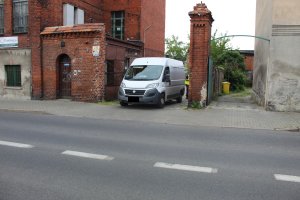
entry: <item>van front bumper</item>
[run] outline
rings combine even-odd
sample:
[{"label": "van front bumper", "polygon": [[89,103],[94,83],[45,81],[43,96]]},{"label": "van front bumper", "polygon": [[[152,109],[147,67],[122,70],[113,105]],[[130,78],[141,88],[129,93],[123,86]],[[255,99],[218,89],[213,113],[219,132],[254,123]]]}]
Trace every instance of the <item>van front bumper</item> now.
[{"label": "van front bumper", "polygon": [[160,97],[161,95],[156,88],[147,90],[145,91],[144,95],[135,95],[129,94],[131,95],[125,94],[125,93],[124,89],[120,88],[119,90],[118,97],[119,101],[124,103],[133,104],[158,104],[160,101]]}]

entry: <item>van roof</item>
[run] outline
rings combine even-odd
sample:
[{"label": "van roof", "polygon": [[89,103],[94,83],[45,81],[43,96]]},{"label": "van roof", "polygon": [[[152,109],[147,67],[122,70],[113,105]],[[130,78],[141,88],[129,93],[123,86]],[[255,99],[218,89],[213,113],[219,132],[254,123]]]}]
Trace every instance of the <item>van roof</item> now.
[{"label": "van roof", "polygon": [[182,66],[183,68],[183,62],[181,61],[169,58],[161,57],[143,57],[141,58],[136,58],[131,65],[143,65],[147,64],[152,65],[165,65]]}]

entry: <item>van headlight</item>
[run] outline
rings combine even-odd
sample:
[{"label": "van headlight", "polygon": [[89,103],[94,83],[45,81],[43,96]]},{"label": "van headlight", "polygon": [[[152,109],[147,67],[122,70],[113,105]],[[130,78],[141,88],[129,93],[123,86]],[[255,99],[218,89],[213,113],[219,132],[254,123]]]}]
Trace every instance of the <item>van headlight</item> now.
[{"label": "van headlight", "polygon": [[154,83],[147,85],[146,89],[147,88],[148,89],[153,88],[157,88],[159,85],[159,83]]},{"label": "van headlight", "polygon": [[121,96],[125,96],[123,89],[120,87],[119,90],[119,95]]},{"label": "van headlight", "polygon": [[125,88],[126,87],[125,83],[122,82],[120,86],[121,88]]}]

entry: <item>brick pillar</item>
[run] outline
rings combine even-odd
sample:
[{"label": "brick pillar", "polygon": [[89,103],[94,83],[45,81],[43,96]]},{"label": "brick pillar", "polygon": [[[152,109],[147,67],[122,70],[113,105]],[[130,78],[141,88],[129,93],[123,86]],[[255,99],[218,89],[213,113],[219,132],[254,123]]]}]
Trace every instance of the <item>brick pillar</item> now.
[{"label": "brick pillar", "polygon": [[190,106],[192,102],[200,102],[201,106],[206,106],[207,94],[207,84],[208,62],[210,50],[211,28],[213,20],[211,12],[203,2],[195,6],[193,11],[189,12],[189,15],[191,19],[190,36],[189,66],[190,74],[189,98],[188,100]]},{"label": "brick pillar", "polygon": [[31,73],[32,77],[32,99],[33,99],[37,100],[42,98],[43,94],[42,81],[43,77],[42,76],[42,68],[41,51],[42,51],[40,34],[41,30],[41,18],[42,8],[38,0],[32,0],[28,2],[29,20],[29,25],[28,29],[29,29],[28,35],[32,53],[31,55],[32,57],[32,69]]},{"label": "brick pillar", "polygon": [[4,35],[7,36],[11,36],[13,33],[13,16],[12,1],[4,0],[4,14],[5,18],[4,23]]}]

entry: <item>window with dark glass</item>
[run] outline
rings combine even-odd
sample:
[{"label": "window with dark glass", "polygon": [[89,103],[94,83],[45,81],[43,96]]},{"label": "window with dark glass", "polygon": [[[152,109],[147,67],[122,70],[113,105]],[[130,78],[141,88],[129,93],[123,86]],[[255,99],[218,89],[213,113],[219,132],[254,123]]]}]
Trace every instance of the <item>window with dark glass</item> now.
[{"label": "window with dark glass", "polygon": [[106,71],[107,79],[107,85],[114,85],[114,74],[115,76],[114,69],[114,61],[110,60],[108,60],[106,61],[107,69],[107,73]]},{"label": "window with dark glass", "polygon": [[6,86],[9,87],[21,87],[21,66],[19,65],[7,65],[5,66],[6,80]]},{"label": "window with dark glass", "polygon": [[123,39],[124,39],[124,20],[125,22],[124,15],[124,11],[116,11],[112,12],[112,35],[114,38]]},{"label": "window with dark glass", "polygon": [[28,0],[13,0],[13,15],[14,33],[26,33],[28,30]]},{"label": "window with dark glass", "polygon": [[4,0],[0,0],[0,34],[3,34],[4,32]]}]

